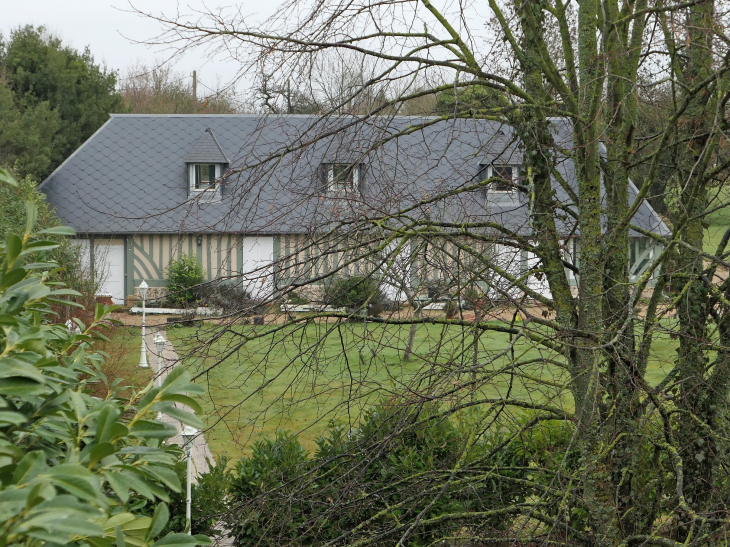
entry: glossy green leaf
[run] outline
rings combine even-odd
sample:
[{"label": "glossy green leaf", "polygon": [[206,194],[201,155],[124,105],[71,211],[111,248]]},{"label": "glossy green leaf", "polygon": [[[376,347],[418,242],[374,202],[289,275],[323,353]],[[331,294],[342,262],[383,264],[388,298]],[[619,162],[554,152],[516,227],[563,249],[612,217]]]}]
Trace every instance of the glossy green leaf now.
[{"label": "glossy green leaf", "polygon": [[18,464],[13,474],[12,483],[18,486],[28,483],[35,478],[41,473],[47,469],[46,457],[42,451],[33,451],[26,454]]},{"label": "glossy green leaf", "polygon": [[114,529],[115,533],[116,545],[116,547],[126,547],[126,545],[123,532],[122,532],[120,527],[117,525]]},{"label": "glossy green leaf", "polygon": [[132,434],[142,437],[166,439],[175,436],[177,431],[173,425],[162,422],[147,420],[138,420],[131,430]]},{"label": "glossy green leaf", "polygon": [[137,407],[141,409],[146,407],[152,403],[160,391],[161,387],[154,387],[148,391],[140,400]]},{"label": "glossy green leaf", "polygon": [[9,185],[10,186],[15,187],[19,186],[17,182],[7,170],[0,168],[0,183]]},{"label": "glossy green leaf", "polygon": [[112,531],[116,528],[126,524],[135,520],[136,516],[132,513],[128,512],[124,512],[122,513],[118,513],[112,516],[107,520],[103,526],[106,533],[110,533]]},{"label": "glossy green leaf", "polygon": [[30,528],[36,527],[46,532],[30,532],[30,536],[49,541],[50,534],[61,534],[65,535],[70,539],[75,536],[102,536],[104,532],[102,528],[97,524],[89,520],[86,516],[81,514],[75,515],[70,511],[46,511],[37,513],[24,521],[24,526]]},{"label": "glossy green leaf", "polygon": [[22,241],[18,236],[13,234],[8,234],[6,242],[6,258],[8,265],[13,264],[22,251]]},{"label": "glossy green leaf", "polygon": [[0,290],[4,290],[17,284],[24,279],[28,272],[23,268],[16,268],[4,274],[0,280]]},{"label": "glossy green leaf", "polygon": [[18,489],[10,488],[0,492],[0,522],[4,522],[18,514],[25,508],[28,492],[23,489]]},{"label": "glossy green leaf", "polygon": [[113,426],[116,425],[120,414],[119,410],[112,403],[106,403],[96,417],[96,440],[100,443],[106,443],[112,438]]},{"label": "glossy green leaf", "polygon": [[193,410],[196,414],[202,414],[203,412],[202,408],[199,403],[190,397],[186,395],[182,394],[165,394],[159,399],[162,401],[171,401],[175,402],[180,403],[187,406]]},{"label": "glossy green leaf", "polygon": [[0,326],[18,327],[18,323],[16,319],[10,315],[0,314]]},{"label": "glossy green leaf", "polygon": [[58,268],[58,264],[51,262],[34,262],[32,263],[28,263],[23,266],[27,270],[36,270],[40,269],[45,270],[53,270]]},{"label": "glossy green leaf", "polygon": [[28,378],[40,383],[45,383],[45,377],[43,373],[32,365],[24,361],[11,357],[8,357],[0,359],[0,378],[8,378],[19,377]]},{"label": "glossy green leaf", "polygon": [[205,425],[200,418],[199,418],[194,414],[169,404],[169,406],[160,409],[160,411],[177,420],[178,420],[184,424],[189,425],[198,429],[204,429]]},{"label": "glossy green leaf", "polygon": [[31,242],[25,245],[22,251],[22,254],[52,250],[60,247],[60,244],[57,242],[49,240],[41,240],[37,241]]},{"label": "glossy green leaf", "polygon": [[74,236],[77,234],[73,228],[66,226],[58,226],[56,227],[52,227],[41,230],[35,233],[42,235],[55,235],[70,236]]},{"label": "glossy green leaf", "polygon": [[42,393],[46,390],[44,386],[36,381],[26,378],[14,377],[1,380],[0,383],[0,395],[4,395],[21,397],[38,395]]},{"label": "glossy green leaf", "polygon": [[178,365],[170,371],[160,387],[163,393],[172,393],[183,390],[190,382],[191,375],[184,366]]},{"label": "glossy green leaf", "polygon": [[160,503],[156,508],[151,521],[150,526],[145,537],[145,542],[148,542],[158,536],[166,526],[170,516],[168,506],[164,503]]},{"label": "glossy green leaf", "polygon": [[147,498],[152,501],[155,501],[155,495],[153,491],[149,486],[146,481],[130,471],[125,471],[120,474],[125,485],[128,488]]},{"label": "glossy green leaf", "polygon": [[27,417],[23,414],[19,412],[8,411],[2,410],[4,411],[0,411],[0,427],[5,427],[8,425],[19,427],[20,426],[27,421]]},{"label": "glossy green leaf", "polygon": [[50,291],[49,296],[83,296],[80,292],[70,289],[60,289],[58,290]]},{"label": "glossy green leaf", "polygon": [[119,422],[116,422],[111,425],[110,437],[108,440],[113,443],[129,435],[129,431],[127,427]]},{"label": "glossy green leaf", "polygon": [[56,485],[62,488],[71,494],[85,500],[93,500],[96,496],[96,492],[99,486],[98,480],[89,470],[82,466],[77,464],[61,464],[48,469],[43,475],[47,477]]},{"label": "glossy green leaf", "polygon": [[108,456],[112,455],[116,452],[116,448],[112,444],[107,442],[103,442],[94,446],[91,450],[89,458],[89,467],[93,467],[97,463]]},{"label": "glossy green leaf", "polygon": [[25,205],[26,205],[26,215],[25,236],[30,236],[37,221],[38,215],[38,209],[36,204],[31,201],[27,201]]},{"label": "glossy green leaf", "polygon": [[181,489],[181,483],[176,473],[171,468],[157,465],[146,465],[144,468],[146,472],[154,476],[159,481],[175,492],[179,492]]},{"label": "glossy green leaf", "polygon": [[127,481],[124,480],[124,476],[121,473],[104,471],[103,476],[109,484],[112,489],[122,502],[126,504],[129,499],[129,487]]}]

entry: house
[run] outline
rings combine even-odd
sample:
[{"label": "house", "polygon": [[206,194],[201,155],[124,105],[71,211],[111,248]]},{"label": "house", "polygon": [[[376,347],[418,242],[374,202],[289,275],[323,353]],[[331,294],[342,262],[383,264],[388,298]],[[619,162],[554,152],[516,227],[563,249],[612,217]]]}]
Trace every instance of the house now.
[{"label": "house", "polygon": [[[102,283],[102,292],[111,294],[115,302],[123,302],[143,280],[159,292],[166,284],[166,267],[181,251],[197,257],[209,279],[238,280],[254,295],[264,295],[289,283],[302,284],[318,278],[324,270],[336,267],[349,274],[359,270],[361,262],[348,262],[348,243],[336,228],[412,206],[411,216],[455,222],[477,222],[488,219],[529,238],[529,196],[512,183],[523,181],[521,151],[510,127],[483,120],[434,121],[426,118],[376,117],[355,124],[353,118],[338,117],[323,119],[307,116],[210,115],[123,115],[114,115],[39,186],[62,221],[76,230]],[[437,256],[453,256],[446,246],[437,253],[409,246],[414,255],[408,266],[412,283],[448,278],[449,262],[439,264]],[[661,249],[654,240],[631,231],[631,276],[641,275]],[[507,241],[489,248],[495,262],[502,260],[511,272],[533,266],[537,259],[528,253],[514,249]],[[670,231],[648,203],[642,203],[632,221],[643,229],[666,236]],[[579,265],[580,235],[568,218],[559,226],[565,237],[566,260]],[[459,192],[424,206],[423,199],[497,175],[504,180],[476,191]],[[570,124],[558,118],[552,123],[556,141],[563,149],[572,146]],[[563,179],[575,187],[574,165],[568,157],[559,160],[557,168]],[[556,183],[556,199],[569,203],[568,194]],[[398,133],[423,122],[426,127],[394,138]],[[529,278],[534,290],[546,292],[539,279]],[[573,270],[565,269],[571,285],[577,284]],[[632,201],[638,190],[631,184]]]}]

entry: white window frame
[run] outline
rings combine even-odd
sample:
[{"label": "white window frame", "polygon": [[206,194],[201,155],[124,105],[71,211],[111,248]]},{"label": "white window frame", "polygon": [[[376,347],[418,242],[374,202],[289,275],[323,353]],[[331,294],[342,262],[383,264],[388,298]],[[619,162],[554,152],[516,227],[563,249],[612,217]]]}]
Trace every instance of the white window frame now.
[{"label": "white window frame", "polygon": [[[488,191],[492,193],[507,195],[513,194],[516,192],[517,188],[513,186],[508,190],[503,190],[497,189],[496,183],[491,183],[488,188]],[[508,164],[498,164],[498,166],[503,167],[510,167],[512,170],[512,183],[519,179],[521,170],[520,166]],[[487,167],[487,178],[490,178],[494,176],[494,165],[490,163]]]},{"label": "white window frame", "polygon": [[[570,237],[563,243],[563,259],[570,263],[572,265],[577,267],[577,257],[579,250],[579,243],[576,237]],[[569,279],[576,279],[576,274],[571,268],[565,268]]]},{"label": "white window frame", "polygon": [[[198,197],[196,196],[208,197],[212,200],[218,200],[221,196],[221,185],[220,180],[222,173],[222,165],[218,164],[197,162],[197,163],[188,163],[189,193],[189,197]],[[215,178],[217,182],[210,187],[202,189],[195,188],[195,167],[199,165],[215,165]]]},{"label": "white window frame", "polygon": [[[359,192],[360,164],[336,163],[326,163],[327,171],[327,193],[334,195],[344,195]],[[334,170],[336,166],[339,166],[351,168],[352,172],[352,188],[343,190],[334,187],[335,183],[334,178]]]}]

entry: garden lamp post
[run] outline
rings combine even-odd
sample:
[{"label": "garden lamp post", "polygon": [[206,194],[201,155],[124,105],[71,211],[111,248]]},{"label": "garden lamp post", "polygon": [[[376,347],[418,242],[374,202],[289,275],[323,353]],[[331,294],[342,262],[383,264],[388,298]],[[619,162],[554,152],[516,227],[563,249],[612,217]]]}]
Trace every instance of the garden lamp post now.
[{"label": "garden lamp post", "polygon": [[147,360],[145,337],[146,333],[145,324],[145,311],[146,297],[148,286],[143,279],[139,287],[139,292],[142,299],[142,332],[141,355],[139,365],[139,367],[144,368],[148,368],[149,366]]},{"label": "garden lamp post", "polygon": [[158,361],[157,364],[158,374],[162,371],[162,354],[166,341],[164,337],[159,333],[157,333],[154,338],[154,343],[157,350]]},{"label": "garden lamp post", "polygon": [[182,430],[181,435],[183,442],[183,446],[186,450],[187,466],[186,495],[186,522],[188,530],[188,534],[191,535],[192,531],[191,510],[191,492],[192,470],[192,445],[194,438],[198,435],[198,430],[191,426],[186,425]]}]

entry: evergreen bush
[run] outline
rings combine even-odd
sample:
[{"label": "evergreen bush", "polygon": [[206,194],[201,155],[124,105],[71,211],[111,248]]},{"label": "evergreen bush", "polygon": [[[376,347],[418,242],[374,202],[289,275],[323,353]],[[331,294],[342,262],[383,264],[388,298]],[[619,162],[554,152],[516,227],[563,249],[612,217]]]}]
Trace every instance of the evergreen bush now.
[{"label": "evergreen bush", "polygon": [[195,258],[184,253],[181,253],[177,260],[171,261],[167,269],[168,279],[167,285],[168,291],[167,299],[174,306],[178,306],[187,307],[197,303],[200,297],[200,290],[205,278],[202,266]]},{"label": "evergreen bush", "polygon": [[378,280],[370,276],[350,276],[334,279],[325,287],[324,296],[326,304],[340,308],[346,308],[354,313],[359,313],[367,306],[369,315],[379,315],[383,311],[386,298],[380,289]]}]

